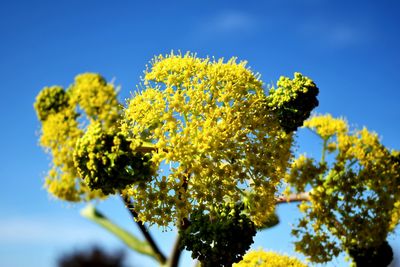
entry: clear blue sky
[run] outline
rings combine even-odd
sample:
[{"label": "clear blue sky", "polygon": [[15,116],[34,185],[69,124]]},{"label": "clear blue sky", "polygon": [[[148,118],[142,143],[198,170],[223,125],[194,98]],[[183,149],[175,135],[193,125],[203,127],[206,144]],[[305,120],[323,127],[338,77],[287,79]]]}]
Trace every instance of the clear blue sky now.
[{"label": "clear blue sky", "polygon": [[[42,188],[43,177],[49,166],[49,158],[37,144],[39,125],[32,106],[35,97],[42,87],[56,84],[68,86],[76,75],[83,72],[98,72],[122,87],[121,99],[127,98],[138,82],[146,63],[155,55],[176,50],[197,52],[199,56],[231,57],[235,56],[248,61],[253,70],[260,72],[265,83],[275,82],[281,75],[291,76],[296,70],[314,79],[320,89],[318,113],[329,112],[336,116],[346,116],[349,122],[360,127],[364,125],[380,134],[385,145],[400,150],[400,112],[398,103],[400,98],[400,4],[396,1],[337,1],[319,0],[277,1],[69,1],[0,1],[0,88],[3,100],[1,104],[0,162],[0,265],[10,267],[55,266],[55,260],[60,253],[92,244],[101,244],[110,249],[124,247],[115,238],[79,216],[80,205],[70,205],[51,199]],[[280,208],[281,225],[258,236],[254,245],[294,254],[289,235],[290,225],[298,215],[294,205]],[[99,208],[127,228],[134,229],[127,214],[117,199],[98,204]],[[300,133],[299,151],[307,150],[309,154],[316,154],[317,141],[306,134]],[[173,233],[160,233],[156,234],[165,250],[169,251]],[[157,266],[152,262],[131,253],[129,260],[139,266]],[[400,250],[400,236],[389,238],[395,249]],[[348,266],[340,258],[327,266]],[[186,255],[182,266],[190,266],[190,258]]]}]

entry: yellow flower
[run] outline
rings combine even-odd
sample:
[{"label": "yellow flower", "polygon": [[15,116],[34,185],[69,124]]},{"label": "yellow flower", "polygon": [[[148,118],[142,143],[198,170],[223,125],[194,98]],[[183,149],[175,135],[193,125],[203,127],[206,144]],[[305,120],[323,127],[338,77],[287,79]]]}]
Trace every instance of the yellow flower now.
[{"label": "yellow flower", "polygon": [[97,74],[86,73],[77,76],[74,84],[66,90],[58,86],[46,87],[38,94],[34,106],[37,112],[38,117],[42,124],[41,132],[40,143],[52,157],[52,166],[46,179],[45,186],[52,195],[58,198],[69,201],[78,201],[105,197],[97,190],[90,190],[84,182],[79,176],[77,170],[74,165],[73,158],[76,143],[83,135],[85,131],[85,126],[95,122],[101,123],[106,128],[115,128],[115,124],[120,112],[121,108],[116,98],[116,90],[112,84],[107,84],[101,76]]},{"label": "yellow flower", "polygon": [[340,118],[337,119],[332,117],[329,113],[326,115],[312,116],[311,118],[304,122],[304,127],[310,128],[312,130],[318,134],[322,139],[326,140],[335,135],[337,135],[346,134],[348,131],[348,127],[347,123],[344,119]]},{"label": "yellow flower", "polygon": [[326,162],[321,159],[323,168],[319,170],[314,166],[313,161],[302,156],[295,160],[290,171],[287,176],[287,180],[299,191],[303,191],[307,186],[312,188],[310,193],[311,203],[306,207],[302,207],[304,215],[293,232],[299,239],[296,243],[297,249],[308,255],[313,262],[325,262],[330,260],[341,251],[362,251],[380,247],[398,223],[398,204],[400,200],[400,188],[398,182],[400,178],[400,166],[398,154],[390,151],[382,145],[377,134],[369,131],[365,128],[357,131],[349,132],[347,124],[344,119],[336,119],[329,115],[313,116],[304,126],[311,128],[324,140],[324,150],[328,148],[335,158]]},{"label": "yellow flower", "polygon": [[77,76],[76,75],[75,82],[70,89],[71,93],[71,99],[72,105],[79,105],[89,119],[93,121],[100,121],[108,127],[115,123],[119,116],[121,107],[116,98],[117,92],[113,85],[107,83],[103,77],[98,74],[90,73],[85,73]]},{"label": "yellow flower", "polygon": [[308,267],[303,263],[294,257],[291,257],[286,255],[282,255],[275,252],[270,251],[266,252],[266,251],[259,250],[257,251],[250,251],[244,255],[243,260],[238,263],[233,264],[232,267]]}]

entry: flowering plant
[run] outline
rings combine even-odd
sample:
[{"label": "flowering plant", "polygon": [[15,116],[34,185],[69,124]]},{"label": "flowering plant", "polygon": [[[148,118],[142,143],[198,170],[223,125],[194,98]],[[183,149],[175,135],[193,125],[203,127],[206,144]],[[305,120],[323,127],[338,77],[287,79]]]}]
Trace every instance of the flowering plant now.
[{"label": "flowering plant", "polygon": [[[177,266],[181,250],[185,248],[192,251],[192,256],[200,260],[202,266],[229,266],[238,261],[237,266],[258,266],[253,254],[243,257],[251,244],[256,231],[278,224],[279,220],[275,214],[275,205],[288,201],[302,201],[301,208],[306,215],[292,233],[300,238],[295,247],[306,254],[312,261],[325,262],[345,249],[355,259],[366,257],[364,252],[372,249],[373,255],[385,243],[386,237],[398,222],[400,201],[399,162],[398,153],[389,151],[379,143],[377,136],[365,130],[349,135],[346,121],[328,116],[316,116],[305,122],[318,103],[317,96],[319,91],[314,81],[296,72],[293,79],[281,77],[275,86],[266,90],[258,74],[251,71],[244,62],[238,62],[236,58],[225,61],[221,59],[202,59],[190,54],[173,54],[155,57],[147,68],[139,91],[135,92],[125,107],[118,102],[116,87],[98,74],[86,73],[77,76],[74,83],[67,89],[57,86],[44,88],[38,95],[34,106],[42,126],[40,144],[51,154],[53,161],[44,185],[52,195],[62,200],[75,202],[106,198],[114,193],[121,196],[147,240],[141,240],[113,224],[93,208],[84,209],[83,215],[98,223],[119,237],[132,249],[152,257],[164,265]],[[304,155],[294,159],[292,152],[294,133],[303,124],[318,134],[323,139],[323,156],[319,164]],[[161,252],[144,224],[157,225],[165,228],[176,227],[180,230],[177,245],[168,259]],[[298,266],[303,266],[300,262],[270,253],[252,252],[260,255],[260,260],[275,262],[292,262]],[[325,160],[325,153],[335,153],[336,161],[332,163]],[[285,185],[296,195],[283,195],[280,190]],[[362,239],[366,231],[373,232]],[[370,221],[371,227],[363,226]]]}]

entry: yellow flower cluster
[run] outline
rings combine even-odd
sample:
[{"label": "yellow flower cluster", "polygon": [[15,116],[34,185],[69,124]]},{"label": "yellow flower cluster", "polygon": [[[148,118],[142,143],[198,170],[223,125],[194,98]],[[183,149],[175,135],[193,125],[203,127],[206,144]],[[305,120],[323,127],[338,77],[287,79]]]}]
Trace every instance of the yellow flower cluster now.
[{"label": "yellow flower cluster", "polygon": [[296,191],[301,192],[305,192],[306,186],[309,182],[311,180],[317,179],[318,176],[325,172],[325,165],[317,165],[314,160],[308,158],[304,155],[301,155],[293,161],[290,168],[290,172],[285,176],[287,182],[296,188]]},{"label": "yellow flower cluster", "polygon": [[392,212],[392,216],[390,224],[390,229],[392,232],[395,228],[400,222],[400,201],[397,201],[394,206],[394,208]]},{"label": "yellow flower cluster", "polygon": [[297,258],[279,254],[275,252],[270,251],[266,252],[266,251],[259,250],[257,251],[250,251],[244,255],[243,260],[238,263],[233,264],[233,267],[307,267],[307,265],[303,263],[299,260]]},{"label": "yellow flower cluster", "polygon": [[[275,211],[274,206],[277,187],[285,173],[291,156],[292,132],[308,115],[317,102],[316,97],[318,90],[312,81],[296,72],[294,80],[282,77],[278,83],[279,88],[266,95],[259,76],[246,67],[246,62],[237,62],[236,57],[229,60],[202,59],[188,53],[184,55],[157,56],[146,70],[141,92],[135,93],[124,112],[117,100],[117,90],[98,74],[87,73],[76,76],[74,83],[66,90],[57,86],[44,89],[38,96],[35,106],[42,128],[40,143],[53,156],[53,165],[46,180],[46,188],[57,197],[71,202],[105,196],[97,188],[106,194],[120,191],[133,199],[140,220],[164,226],[179,223],[194,211],[217,214],[219,205],[244,203],[246,212],[257,227],[262,227],[265,222],[271,223]],[[282,117],[290,111],[293,116],[282,125]]]},{"label": "yellow flower cluster", "polygon": [[90,122],[97,121],[102,122],[107,128],[116,123],[122,108],[117,99],[117,91],[113,84],[107,84],[106,80],[101,75],[93,73],[86,73],[75,76],[75,82],[69,90],[71,91],[71,105],[78,105],[85,113]]},{"label": "yellow flower cluster", "polygon": [[[315,167],[311,160],[302,156],[295,161],[288,176],[297,190],[304,190],[306,185],[312,186],[310,205],[302,205],[302,211],[306,214],[299,222],[297,228],[292,231],[300,239],[296,244],[296,248],[309,256],[312,261],[319,262],[329,261],[341,251],[346,250],[356,251],[363,250],[368,251],[372,248],[379,248],[397,223],[395,218],[397,213],[396,206],[400,199],[400,164],[395,152],[391,152],[381,144],[377,135],[368,131],[367,128],[349,133],[347,123],[342,119],[334,119],[329,115],[312,117],[305,125],[317,133],[324,141],[323,150],[327,150],[326,142],[329,138],[333,148],[332,152],[335,158],[332,162],[325,162],[323,158],[319,164],[326,167],[316,172],[319,167]],[[299,171],[299,164],[304,166]]]},{"label": "yellow flower cluster", "polygon": [[97,121],[108,127],[114,124],[118,116],[120,108],[116,98],[116,93],[113,85],[107,84],[101,76],[97,74],[86,73],[77,76],[74,84],[66,90],[60,87],[55,87],[45,88],[38,94],[34,106],[41,121],[42,125],[40,143],[52,157],[53,161],[51,170],[46,178],[45,186],[51,194],[58,198],[69,201],[80,201],[104,196],[98,191],[91,191],[79,176],[73,162],[73,155],[76,143],[82,136],[85,130],[83,125],[80,125],[85,119],[78,111],[86,112],[86,120],[89,124]]},{"label": "yellow flower cluster", "polygon": [[334,118],[329,114],[326,115],[314,116],[304,122],[304,127],[310,128],[311,129],[315,132],[324,140],[326,140],[335,135],[339,135],[346,134],[348,131],[348,126],[345,120],[341,118],[336,119]]},{"label": "yellow flower cluster", "polygon": [[216,205],[226,202],[236,202],[241,200],[243,193],[247,190],[262,194],[262,207],[252,209],[252,220],[257,224],[262,223],[257,214],[273,207],[276,187],[285,172],[290,155],[292,136],[283,131],[272,112],[265,105],[265,96],[260,79],[247,68],[245,62],[237,63],[235,57],[227,61],[220,60],[200,59],[190,54],[182,55],[172,55],[156,57],[145,75],[144,85],[147,87],[133,97],[123,115],[122,132],[132,139],[140,138],[144,141],[151,142],[155,148],[150,155],[154,164],[164,170],[166,175],[154,177],[150,184],[133,186],[128,193],[132,195],[141,220],[164,225],[186,217],[194,210],[200,209],[212,212]]},{"label": "yellow flower cluster", "polygon": [[[45,185],[50,193],[62,199],[70,201],[80,201],[80,188],[75,188],[76,180],[75,182],[76,173],[72,158],[72,153],[77,139],[81,136],[82,132],[79,128],[76,119],[75,121],[76,113],[70,109],[66,109],[61,112],[49,116],[46,120],[42,122],[42,134],[40,139],[40,143],[52,156],[53,160],[52,165],[53,165],[46,179]],[[80,183],[83,191],[86,186]]]}]

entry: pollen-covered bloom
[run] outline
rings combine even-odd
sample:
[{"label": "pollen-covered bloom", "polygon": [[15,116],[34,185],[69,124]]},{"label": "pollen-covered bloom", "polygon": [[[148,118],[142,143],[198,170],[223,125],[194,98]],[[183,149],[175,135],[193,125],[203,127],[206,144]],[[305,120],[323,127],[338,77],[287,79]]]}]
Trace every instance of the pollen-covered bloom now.
[{"label": "pollen-covered bloom", "polygon": [[246,67],[246,62],[239,62],[234,58],[228,60],[200,59],[190,54],[182,55],[157,56],[145,73],[143,90],[132,97],[124,113],[122,130],[127,137],[134,139],[140,138],[155,145],[151,155],[151,160],[161,171],[163,175],[155,175],[149,184],[132,186],[129,192],[135,201],[135,208],[139,213],[139,219],[161,225],[167,225],[187,217],[194,210],[204,210],[212,213],[216,206],[222,203],[240,201],[245,192],[251,191],[260,196],[258,206],[249,208],[252,221],[257,224],[261,224],[264,218],[259,218],[260,212],[274,211],[274,199],[277,186],[284,174],[291,152],[292,135],[283,131],[276,116],[266,104],[266,97],[259,76]]}]

